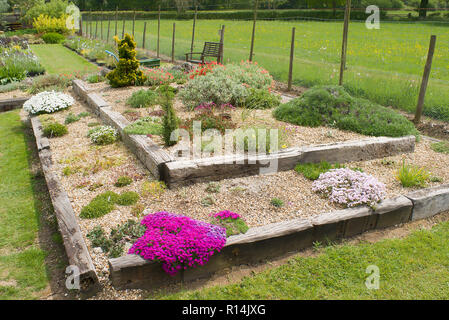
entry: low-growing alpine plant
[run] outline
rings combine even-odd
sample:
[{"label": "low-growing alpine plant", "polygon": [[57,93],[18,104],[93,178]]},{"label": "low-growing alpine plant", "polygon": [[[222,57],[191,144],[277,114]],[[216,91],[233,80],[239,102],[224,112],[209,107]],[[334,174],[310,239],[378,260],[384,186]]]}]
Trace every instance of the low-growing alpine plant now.
[{"label": "low-growing alpine plant", "polygon": [[52,113],[60,110],[65,109],[73,105],[75,101],[72,97],[66,94],[60,92],[50,91],[45,91],[35,95],[25,102],[23,106],[24,110],[31,114],[35,114]]},{"label": "low-growing alpine plant", "polygon": [[214,223],[218,224],[226,229],[226,236],[228,237],[233,235],[242,234],[246,233],[249,229],[245,221],[241,217],[240,215],[234,212],[228,210],[224,210],[217,213],[213,214],[214,219]]},{"label": "low-growing alpine plant", "polygon": [[386,186],[374,177],[363,172],[357,171],[347,168],[342,168],[338,169],[332,169],[329,171],[321,174],[317,180],[312,184],[312,190],[328,197],[331,202],[348,207],[353,207],[365,204],[373,208],[374,208],[376,204],[385,198],[386,192]]},{"label": "low-growing alpine plant", "polygon": [[163,270],[170,275],[175,275],[179,270],[205,265],[215,252],[219,252],[224,246],[226,242],[226,230],[222,227],[199,221],[184,216],[166,212],[156,212],[156,213],[148,215],[142,220],[141,224],[147,227],[143,236],[137,240],[129,250],[128,254],[137,254],[148,260],[161,262]]},{"label": "low-growing alpine plant", "polygon": [[110,126],[101,126],[88,131],[88,135],[93,143],[99,145],[105,145],[110,144],[114,142],[118,139],[118,133],[115,129]]}]

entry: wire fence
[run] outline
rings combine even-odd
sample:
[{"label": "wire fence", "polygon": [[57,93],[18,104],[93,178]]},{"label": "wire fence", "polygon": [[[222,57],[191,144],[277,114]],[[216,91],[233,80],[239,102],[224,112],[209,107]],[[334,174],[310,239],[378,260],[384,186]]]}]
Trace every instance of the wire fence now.
[{"label": "wire fence", "polygon": [[[380,30],[368,30],[364,22],[350,21],[349,28],[344,86],[352,93],[382,104],[414,112],[418,97],[422,75],[427,57],[430,35],[436,35],[438,39],[428,88],[423,113],[449,122],[449,33],[446,26],[429,26],[421,24],[408,25],[380,21]],[[318,21],[306,21],[298,18],[297,20],[286,20],[257,19],[254,38],[253,59],[263,66],[278,80],[288,82],[290,69],[293,84],[309,87],[322,84],[338,84],[340,65],[343,22],[327,19],[325,24]],[[156,56],[159,50],[160,55],[171,56],[173,40],[175,45],[174,58],[184,59],[186,52],[200,51],[205,41],[219,42],[220,38],[219,30],[225,24],[224,45],[224,63],[237,62],[250,59],[253,21],[231,20],[197,20],[193,29],[193,20],[137,19],[127,19],[118,12],[110,15],[104,20],[96,16],[82,20],[83,35],[112,43],[114,34],[120,37],[125,33],[133,34],[139,47],[144,47]],[[177,24],[175,38],[173,39],[173,23]],[[297,31],[292,45],[292,28]],[[192,45],[192,35],[194,31],[194,41]]]}]

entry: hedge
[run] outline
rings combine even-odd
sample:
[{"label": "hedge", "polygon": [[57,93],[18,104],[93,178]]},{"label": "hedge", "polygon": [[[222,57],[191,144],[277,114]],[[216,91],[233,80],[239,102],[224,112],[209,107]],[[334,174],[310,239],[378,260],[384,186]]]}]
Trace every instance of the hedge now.
[{"label": "hedge", "polygon": [[[329,10],[261,10],[257,12],[258,19],[285,19],[308,18],[315,19],[338,20],[344,19],[344,9],[339,9],[334,13]],[[253,10],[239,10],[237,11],[199,11],[197,17],[199,19],[210,19],[208,20],[218,19],[249,20],[253,19]],[[166,11],[161,13],[161,19],[180,20],[188,20],[194,18],[194,12],[190,11],[178,14],[176,11]],[[96,19],[101,16],[108,16],[115,17],[115,11],[106,12],[94,11],[90,13],[84,12],[82,18],[91,20],[92,17]],[[158,18],[158,13],[153,11],[136,11],[136,19],[144,19],[153,20]],[[365,20],[369,15],[362,11],[351,11],[351,20]],[[132,20],[134,15],[134,11],[119,11],[118,14],[119,20]],[[386,11],[381,11],[380,14],[381,18],[386,18]]]}]

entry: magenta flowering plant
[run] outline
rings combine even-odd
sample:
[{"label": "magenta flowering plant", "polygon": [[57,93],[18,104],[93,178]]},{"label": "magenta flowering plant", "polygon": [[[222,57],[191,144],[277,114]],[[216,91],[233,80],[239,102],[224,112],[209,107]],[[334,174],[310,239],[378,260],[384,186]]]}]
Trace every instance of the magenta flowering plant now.
[{"label": "magenta flowering plant", "polygon": [[238,219],[242,217],[238,214],[228,210],[226,210],[214,214],[215,219],[216,218],[225,219],[229,218],[234,219]]},{"label": "magenta flowering plant", "polygon": [[148,260],[158,261],[162,263],[162,267],[167,274],[174,275],[180,270],[204,265],[215,252],[219,252],[224,246],[226,242],[226,232],[223,227],[192,219],[188,217],[166,212],[156,212],[145,217],[140,223],[146,227],[144,235],[137,240],[129,250],[128,254],[137,254]]},{"label": "magenta flowering plant", "polygon": [[214,219],[213,223],[216,223],[226,229],[226,236],[228,237],[234,235],[246,233],[249,229],[245,221],[241,217],[240,215],[234,212],[228,210],[224,210],[217,213],[213,214]]},{"label": "magenta flowering plant", "polygon": [[353,207],[365,204],[373,208],[374,208],[376,204],[385,198],[386,192],[386,186],[371,175],[358,171],[347,168],[341,168],[339,169],[332,169],[327,172],[321,174],[317,180],[315,180],[312,186],[312,190],[323,194],[328,197],[331,202],[348,207]]}]

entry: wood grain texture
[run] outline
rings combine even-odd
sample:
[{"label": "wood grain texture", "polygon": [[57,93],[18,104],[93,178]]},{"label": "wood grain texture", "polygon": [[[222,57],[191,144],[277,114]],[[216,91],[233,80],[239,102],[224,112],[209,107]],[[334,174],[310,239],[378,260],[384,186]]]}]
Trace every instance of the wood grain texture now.
[{"label": "wood grain texture", "polygon": [[78,222],[67,194],[63,188],[53,168],[53,164],[51,152],[49,146],[42,149],[42,144],[37,141],[42,135],[40,120],[35,116],[31,121],[36,138],[38,147],[38,151],[41,164],[58,224],[59,230],[61,234],[68,259],[71,266],[75,266],[79,269],[80,288],[80,292],[83,298],[92,296],[99,291],[100,287],[95,269],[80,229]]}]

